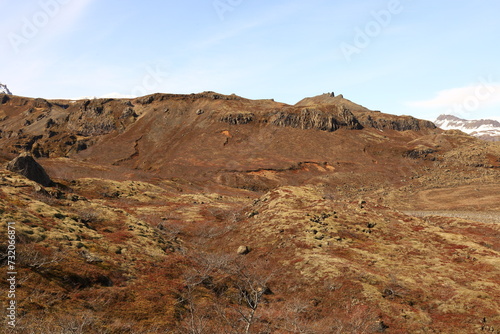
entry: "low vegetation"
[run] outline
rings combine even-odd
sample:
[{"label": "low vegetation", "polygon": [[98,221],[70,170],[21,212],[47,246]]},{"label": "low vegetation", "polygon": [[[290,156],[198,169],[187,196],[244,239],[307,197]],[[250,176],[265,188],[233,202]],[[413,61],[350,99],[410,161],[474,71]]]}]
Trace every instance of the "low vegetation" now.
[{"label": "low vegetation", "polygon": [[[91,186],[100,187],[103,181],[86,179],[84,188],[75,183],[54,201],[33,191],[33,183],[4,170],[0,200],[2,232],[9,220],[17,223],[19,320],[15,333],[381,333],[475,333],[500,331],[499,244],[500,226],[437,216],[412,217],[383,206],[364,201],[332,198],[320,187],[281,187],[257,197],[244,191],[234,196],[183,192],[174,196],[172,188],[159,186],[149,188],[149,202],[141,192],[133,196],[136,185],[127,182],[107,181],[106,187],[119,189],[123,195],[114,198],[104,195],[87,198],[85,189]],[[240,246],[247,250],[237,254]]]}]

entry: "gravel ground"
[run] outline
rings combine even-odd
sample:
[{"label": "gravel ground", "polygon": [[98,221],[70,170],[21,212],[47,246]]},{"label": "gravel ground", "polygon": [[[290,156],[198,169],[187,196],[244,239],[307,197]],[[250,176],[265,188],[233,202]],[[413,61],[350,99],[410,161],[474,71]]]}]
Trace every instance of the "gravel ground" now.
[{"label": "gravel ground", "polygon": [[455,218],[459,218],[477,221],[487,223],[500,223],[500,212],[486,212],[482,211],[478,212],[468,211],[404,211],[405,214],[418,217],[437,216],[451,217]]}]

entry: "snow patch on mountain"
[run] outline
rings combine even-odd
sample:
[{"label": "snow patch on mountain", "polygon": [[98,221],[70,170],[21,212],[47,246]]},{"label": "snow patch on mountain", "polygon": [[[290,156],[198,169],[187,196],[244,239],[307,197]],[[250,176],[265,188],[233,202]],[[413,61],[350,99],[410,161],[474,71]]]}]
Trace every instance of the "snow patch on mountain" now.
[{"label": "snow patch on mountain", "polygon": [[490,119],[472,120],[467,120],[451,115],[440,115],[434,123],[440,128],[444,130],[459,130],[470,135],[484,139],[489,140],[493,140],[497,141],[500,140],[500,122],[495,120]]},{"label": "snow patch on mountain", "polygon": [[3,94],[12,95],[11,91],[8,89],[7,85],[0,83],[0,94]]}]

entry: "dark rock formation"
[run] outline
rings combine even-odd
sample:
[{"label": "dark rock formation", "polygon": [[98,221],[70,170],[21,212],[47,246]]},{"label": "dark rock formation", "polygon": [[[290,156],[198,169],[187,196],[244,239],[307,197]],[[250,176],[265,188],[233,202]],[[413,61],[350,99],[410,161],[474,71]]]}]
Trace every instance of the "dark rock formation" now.
[{"label": "dark rock formation", "polygon": [[8,170],[22,175],[33,181],[34,181],[46,187],[55,185],[54,183],[40,164],[32,157],[30,153],[23,153],[11,161],[7,165]]},{"label": "dark rock formation", "polygon": [[0,94],[0,105],[3,104],[7,103],[9,100],[9,95],[5,94]]},{"label": "dark rock formation", "polygon": [[397,116],[382,114],[376,116],[375,118],[370,115],[359,116],[358,119],[364,127],[370,127],[375,128],[381,130],[385,130],[408,131],[408,130],[419,131],[425,129],[435,129],[436,127],[434,123],[429,121],[417,119],[413,117],[409,116]]},{"label": "dark rock formation", "polygon": [[[129,107],[120,106],[121,108],[117,108],[111,103],[113,99],[97,99],[93,100],[88,100],[80,101],[74,106],[78,108],[78,110],[71,113],[68,117],[68,128],[76,130],[77,135],[88,136],[98,136],[107,134],[117,129],[118,119],[131,108]],[[120,113],[117,113],[119,109],[124,110]]]},{"label": "dark rock formation", "polygon": [[51,107],[52,105],[47,100],[40,98],[35,98],[32,103],[34,108],[43,108],[47,109]]},{"label": "dark rock formation", "polygon": [[220,120],[227,123],[235,125],[243,124],[247,124],[253,121],[255,116],[253,113],[236,113],[234,114],[229,114],[222,116]]},{"label": "dark rock formation", "polygon": [[[405,157],[413,159],[427,159],[431,154],[436,152],[436,150],[429,148],[421,147],[406,151],[403,155]],[[432,156],[430,160],[434,160],[436,159]]]},{"label": "dark rock formation", "polygon": [[338,107],[336,112],[324,112],[320,110],[312,108],[305,108],[299,111],[293,110],[287,110],[278,112],[270,118],[270,123],[277,126],[298,128],[303,129],[314,129],[332,132],[337,130],[342,127],[345,127],[349,129],[362,129],[363,127],[349,110],[342,107]]}]

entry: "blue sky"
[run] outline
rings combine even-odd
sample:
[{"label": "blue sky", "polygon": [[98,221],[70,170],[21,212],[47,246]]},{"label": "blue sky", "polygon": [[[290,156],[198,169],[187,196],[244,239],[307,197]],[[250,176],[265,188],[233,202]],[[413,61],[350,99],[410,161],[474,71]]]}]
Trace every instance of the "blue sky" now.
[{"label": "blue sky", "polygon": [[432,120],[442,113],[450,113],[467,119],[500,118],[500,19],[500,2],[493,0],[466,1],[462,0],[365,0],[352,1],[342,0],[186,0],[182,1],[82,0],[36,0],[14,1],[0,0],[1,13],[0,28],[0,82],[6,83],[14,94],[33,97],[56,98],[72,98],[86,96],[144,95],[157,92],[188,93],[210,90],[226,94],[234,93],[251,99],[272,98],[278,101],[293,104],[306,97],[332,91],[369,108],[393,114],[407,114]]}]

